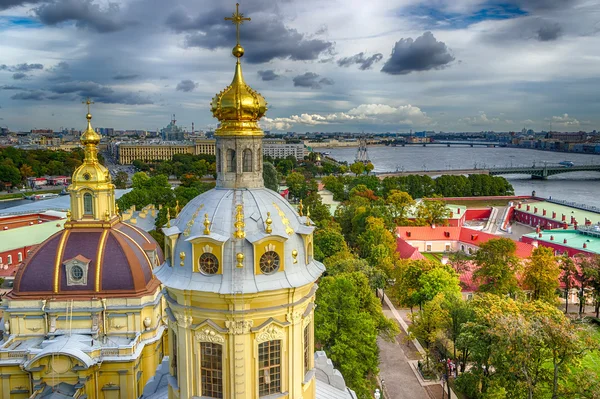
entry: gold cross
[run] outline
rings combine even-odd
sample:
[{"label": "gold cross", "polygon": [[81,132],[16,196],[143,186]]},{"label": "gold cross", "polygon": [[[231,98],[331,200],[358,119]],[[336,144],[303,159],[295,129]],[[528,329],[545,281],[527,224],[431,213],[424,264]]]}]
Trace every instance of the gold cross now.
[{"label": "gold cross", "polygon": [[87,105],[88,111],[88,115],[90,112],[90,105],[95,103],[89,99],[91,98],[87,98],[87,100],[82,102],[82,103]]},{"label": "gold cross", "polygon": [[242,22],[245,21],[249,21],[252,19],[250,18],[245,18],[242,13],[241,15],[239,12],[239,3],[236,3],[236,12],[232,14],[232,17],[225,17],[225,20],[233,21],[231,22],[236,25],[236,32],[237,44],[239,45],[240,40],[239,39],[239,26],[244,23]]}]

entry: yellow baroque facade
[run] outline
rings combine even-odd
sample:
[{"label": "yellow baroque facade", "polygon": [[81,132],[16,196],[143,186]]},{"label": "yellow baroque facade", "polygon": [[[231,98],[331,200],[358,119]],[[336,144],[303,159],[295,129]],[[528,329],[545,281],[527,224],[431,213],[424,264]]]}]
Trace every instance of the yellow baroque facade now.
[{"label": "yellow baroque facade", "polygon": [[215,140],[208,139],[200,140],[200,139],[190,143],[170,142],[148,143],[121,143],[117,144],[118,162],[123,165],[129,165],[135,160],[140,160],[146,162],[166,160],[171,160],[175,154],[189,154],[198,155],[202,154],[215,155]]}]

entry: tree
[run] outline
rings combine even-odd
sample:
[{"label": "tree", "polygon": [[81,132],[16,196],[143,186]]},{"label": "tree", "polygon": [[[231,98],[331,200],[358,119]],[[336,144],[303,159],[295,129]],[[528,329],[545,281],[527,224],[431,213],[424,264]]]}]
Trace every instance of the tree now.
[{"label": "tree", "polygon": [[[376,341],[378,334],[383,331],[380,325],[383,319],[387,320],[383,315],[379,302],[369,287],[366,277],[358,273],[324,277],[320,280],[319,294],[316,299],[317,307],[315,311],[315,340],[327,353],[335,365],[342,373],[348,385],[357,392],[360,397],[367,397],[369,393],[369,387],[367,377],[378,372],[378,349]],[[386,327],[389,327],[391,335],[395,335],[393,330],[397,331],[396,325],[388,321]]]},{"label": "tree", "polygon": [[339,231],[329,228],[319,229],[314,233],[314,246],[315,258],[320,261],[321,261],[339,252],[346,251],[348,250],[344,237]]},{"label": "tree", "polygon": [[514,295],[518,288],[517,280],[515,274],[520,265],[519,259],[515,255],[516,245],[512,240],[505,238],[499,238],[490,240],[480,245],[479,249],[475,255],[475,261],[477,268],[473,274],[474,277],[481,282],[479,291],[502,295]]},{"label": "tree", "polygon": [[273,164],[269,162],[263,162],[263,178],[265,187],[277,192],[278,192],[279,188],[279,179],[277,171]]},{"label": "tree", "polygon": [[458,275],[450,268],[444,265],[442,265],[424,273],[420,276],[419,281],[420,286],[419,293],[422,302],[426,302],[430,301],[439,294],[460,295],[461,290],[460,288]]},{"label": "tree", "polygon": [[587,275],[588,283],[588,287],[591,288],[592,295],[594,299],[594,310],[597,318],[599,317],[600,309],[600,256],[596,255],[592,255],[584,258],[580,263],[582,270],[583,274]]},{"label": "tree", "polygon": [[[457,362],[457,342],[465,324],[474,320],[474,314],[471,301],[464,301],[458,293],[458,295],[449,293],[444,295],[444,300],[442,304],[442,309],[446,310],[448,317],[446,321],[446,333],[453,344],[453,357]],[[468,347],[460,347],[462,354],[462,364],[465,365],[468,358]],[[464,368],[460,370],[464,372]]]},{"label": "tree", "polygon": [[450,211],[445,202],[441,200],[435,199],[431,200],[422,200],[419,204],[417,208],[417,219],[423,220],[427,225],[443,225],[447,224],[447,220],[450,215]]},{"label": "tree", "polygon": [[534,249],[531,256],[525,264],[524,271],[524,286],[532,291],[532,300],[542,300],[551,303],[556,303],[556,292],[559,287],[559,280],[560,270],[558,262],[553,253],[553,249],[546,247],[539,247]]},{"label": "tree", "polygon": [[370,162],[368,162],[365,166],[365,170],[368,175],[374,168],[374,165]]},{"label": "tree", "polygon": [[426,361],[426,370],[431,370],[430,365],[430,360],[431,346],[435,343],[438,336],[442,331],[445,321],[448,316],[447,311],[441,307],[444,300],[444,295],[440,293],[431,300],[423,305],[423,309],[419,312],[411,315],[412,322],[408,330],[411,336],[415,337],[425,343]]},{"label": "tree", "polygon": [[121,171],[116,174],[116,175],[113,181],[117,189],[127,189],[128,175],[126,172]]},{"label": "tree", "polygon": [[25,181],[29,177],[35,176],[35,173],[30,165],[26,164],[23,164],[20,168],[19,170],[23,180]]},{"label": "tree", "polygon": [[344,176],[335,177],[337,176],[326,176],[321,180],[325,188],[331,192],[332,192],[334,200],[339,201],[343,201],[345,198],[345,191]]},{"label": "tree", "polygon": [[561,272],[560,277],[560,281],[564,284],[565,296],[565,314],[569,313],[568,312],[568,301],[570,294],[571,289],[575,287],[577,271],[574,261],[566,253],[559,259],[559,265]]},{"label": "tree", "polygon": [[350,171],[356,175],[356,176],[361,175],[365,172],[365,167],[364,163],[360,162],[356,162],[351,165],[350,166]]},{"label": "tree", "polygon": [[300,173],[296,172],[292,172],[286,176],[286,183],[288,187],[290,194],[295,198],[302,198],[306,187],[306,180],[304,176]]},{"label": "tree", "polygon": [[12,187],[19,185],[21,181],[21,174],[18,168],[14,166],[9,166],[2,164],[0,166],[0,184],[4,184],[5,186]]},{"label": "tree", "polygon": [[397,190],[391,190],[385,201],[387,205],[389,205],[392,215],[396,224],[400,225],[404,223],[410,208],[414,206],[415,202],[411,196],[407,193],[403,191]]}]

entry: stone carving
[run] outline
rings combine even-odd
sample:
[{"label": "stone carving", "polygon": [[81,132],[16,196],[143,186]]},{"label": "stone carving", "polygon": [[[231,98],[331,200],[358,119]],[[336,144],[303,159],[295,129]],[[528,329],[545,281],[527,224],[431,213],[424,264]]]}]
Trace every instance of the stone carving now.
[{"label": "stone carving", "polygon": [[293,324],[297,324],[302,318],[302,316],[303,312],[297,311],[295,312],[290,312],[286,314],[286,320],[291,323]]},{"label": "stone carving", "polygon": [[272,324],[267,327],[257,334],[256,339],[258,343],[275,340],[279,340],[283,338],[285,334],[282,328]]},{"label": "stone carving", "polygon": [[302,327],[305,328],[310,322],[312,318],[311,316],[313,315],[309,315],[303,319],[302,322]]},{"label": "stone carving", "polygon": [[224,344],[225,340],[223,336],[211,328],[206,326],[195,332],[195,337],[197,341],[202,342],[209,342],[213,343]]},{"label": "stone carving", "polygon": [[213,252],[213,248],[209,245],[207,244],[201,249],[203,249],[203,253],[211,253]]},{"label": "stone carving", "polygon": [[266,246],[265,247],[265,252],[271,252],[275,251],[276,248],[274,244],[271,243]]},{"label": "stone carving", "polygon": [[152,319],[150,317],[146,317],[143,322],[146,330],[150,330],[152,322]]},{"label": "stone carving", "polygon": [[230,334],[238,335],[241,334],[247,334],[253,325],[253,320],[229,320],[224,323],[228,329]]}]

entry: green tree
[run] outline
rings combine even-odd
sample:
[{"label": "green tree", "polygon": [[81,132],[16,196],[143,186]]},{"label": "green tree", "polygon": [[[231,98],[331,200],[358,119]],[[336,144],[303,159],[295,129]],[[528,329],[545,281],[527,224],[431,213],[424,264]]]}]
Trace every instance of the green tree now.
[{"label": "green tree", "polygon": [[431,370],[430,357],[431,359],[431,349],[442,332],[444,324],[448,316],[447,311],[442,306],[444,299],[444,294],[440,293],[431,300],[423,305],[423,309],[419,312],[411,315],[412,319],[412,323],[408,330],[411,336],[415,337],[425,344],[426,366],[426,370]]},{"label": "green tree", "polygon": [[364,163],[360,162],[356,162],[351,165],[350,166],[350,171],[356,175],[357,176],[362,175],[365,171],[365,167]]},{"label": "green tree", "polygon": [[116,174],[116,175],[113,181],[114,184],[117,189],[127,189],[128,175],[126,172],[121,171]]},{"label": "green tree", "polygon": [[278,192],[279,188],[279,179],[277,171],[273,164],[269,162],[263,162],[263,178],[265,187],[274,191]]},{"label": "green tree", "polygon": [[444,295],[444,300],[441,306],[447,313],[448,317],[445,324],[446,330],[446,334],[453,344],[453,358],[457,361],[457,349],[461,350],[461,360],[463,365],[466,364],[468,357],[468,347],[458,347],[458,340],[466,323],[474,320],[474,313],[472,307],[472,302],[463,300],[459,294],[454,294],[448,293]]},{"label": "green tree", "polygon": [[567,252],[560,257],[559,266],[561,271],[560,278],[561,282],[564,284],[565,306],[565,314],[569,313],[568,312],[569,298],[571,289],[576,287],[576,281],[577,269],[573,260],[573,259],[568,256]]},{"label": "green tree", "polygon": [[6,164],[0,164],[0,184],[2,184],[6,187],[13,187],[18,186],[21,181],[21,174],[18,168],[14,166],[4,165]]},{"label": "green tree", "polygon": [[20,168],[19,170],[23,181],[27,180],[28,177],[31,177],[35,175],[35,173],[30,165],[26,164],[23,164]]},{"label": "green tree", "polygon": [[401,225],[405,224],[408,212],[415,204],[415,202],[411,196],[407,193],[403,191],[397,190],[391,190],[385,201],[389,206],[393,217],[396,224]]},{"label": "green tree", "polygon": [[348,251],[348,249],[343,235],[338,231],[331,228],[317,229],[314,235],[314,248],[315,258],[320,261],[322,261],[326,258],[330,257],[339,252]]},{"label": "green tree", "polygon": [[325,176],[322,180],[323,186],[333,194],[334,200],[339,201],[343,201],[345,198],[345,191],[344,176]]},{"label": "green tree", "polygon": [[524,270],[524,278],[523,282],[526,288],[532,290],[532,300],[542,300],[551,303],[556,303],[556,292],[559,287],[559,280],[560,270],[558,262],[551,248],[544,247],[535,248],[525,265]]},{"label": "green tree", "polygon": [[588,283],[587,285],[591,290],[592,295],[594,300],[594,310],[597,318],[599,317],[600,309],[600,255],[592,255],[584,258],[580,263],[582,270],[583,274],[587,276]]},{"label": "green tree", "polygon": [[515,275],[520,265],[519,259],[515,255],[516,245],[512,240],[505,238],[499,238],[490,240],[480,245],[479,249],[476,253],[474,258],[477,268],[473,274],[474,277],[481,282],[479,291],[502,295],[514,295],[518,289],[518,283]]},{"label": "green tree", "polygon": [[450,215],[450,211],[445,202],[441,200],[432,199],[434,200],[423,200],[418,204],[417,209],[417,219],[424,221],[428,225],[443,225],[447,224],[447,220]]},{"label": "green tree", "polygon": [[304,176],[300,173],[296,172],[292,172],[286,176],[286,183],[288,187],[290,193],[292,197],[297,198],[302,198],[304,193],[306,189],[306,180]]},{"label": "green tree", "polygon": [[370,162],[368,162],[365,166],[365,170],[368,175],[374,168],[374,165]]}]

